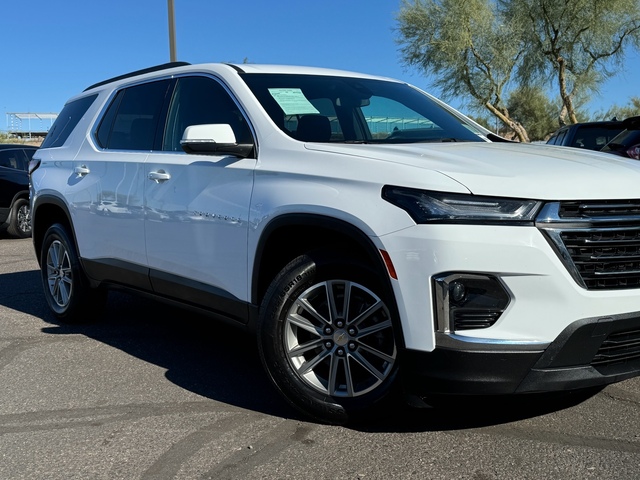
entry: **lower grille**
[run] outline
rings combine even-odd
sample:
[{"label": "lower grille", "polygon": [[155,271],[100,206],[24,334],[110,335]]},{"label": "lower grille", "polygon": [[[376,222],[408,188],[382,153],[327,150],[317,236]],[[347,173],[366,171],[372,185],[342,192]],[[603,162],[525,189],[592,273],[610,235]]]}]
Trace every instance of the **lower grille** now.
[{"label": "lower grille", "polygon": [[640,330],[632,330],[634,331],[623,332],[612,334],[608,336],[601,346],[591,363],[592,366],[597,367],[608,366],[623,363],[634,360],[640,359]]},{"label": "lower grille", "polygon": [[453,315],[455,331],[480,328],[487,328],[493,325],[502,314],[503,310],[494,311],[490,310],[457,309]]}]

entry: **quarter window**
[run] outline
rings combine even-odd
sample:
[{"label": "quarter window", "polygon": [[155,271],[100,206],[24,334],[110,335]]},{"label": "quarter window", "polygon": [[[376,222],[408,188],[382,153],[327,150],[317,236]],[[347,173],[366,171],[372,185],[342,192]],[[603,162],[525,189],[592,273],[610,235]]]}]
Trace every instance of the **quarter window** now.
[{"label": "quarter window", "polygon": [[53,124],[41,146],[41,148],[59,147],[62,146],[82,117],[97,98],[97,94],[78,99],[72,102],[67,103]]}]

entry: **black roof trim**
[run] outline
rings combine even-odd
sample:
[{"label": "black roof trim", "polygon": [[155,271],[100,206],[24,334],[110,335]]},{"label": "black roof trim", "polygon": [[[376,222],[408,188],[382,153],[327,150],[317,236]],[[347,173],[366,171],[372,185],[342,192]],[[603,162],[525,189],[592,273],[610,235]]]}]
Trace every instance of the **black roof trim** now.
[{"label": "black roof trim", "polygon": [[237,65],[229,63],[226,63],[226,64],[234,69],[239,73],[245,73],[243,69]]},{"label": "black roof trim", "polygon": [[88,87],[84,91],[92,89],[96,87],[127,78],[135,76],[153,72],[176,67],[191,65],[189,62],[171,62],[151,67],[135,71],[115,77],[99,82]]}]

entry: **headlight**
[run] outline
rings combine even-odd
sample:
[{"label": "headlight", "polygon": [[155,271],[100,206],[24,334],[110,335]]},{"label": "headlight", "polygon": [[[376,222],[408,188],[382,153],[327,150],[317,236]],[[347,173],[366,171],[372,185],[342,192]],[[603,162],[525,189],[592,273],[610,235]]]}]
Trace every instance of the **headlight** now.
[{"label": "headlight", "polygon": [[531,225],[542,205],[541,201],[494,197],[487,197],[464,194],[460,194],[436,192],[392,186],[384,186],[382,192],[382,198],[406,211],[416,223],[471,223],[492,224],[505,223],[527,225]]}]

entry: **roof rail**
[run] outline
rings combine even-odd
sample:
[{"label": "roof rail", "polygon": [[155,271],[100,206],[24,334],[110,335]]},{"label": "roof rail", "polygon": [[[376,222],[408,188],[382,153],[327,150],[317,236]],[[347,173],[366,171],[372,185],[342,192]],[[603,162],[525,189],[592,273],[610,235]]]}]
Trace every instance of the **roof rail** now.
[{"label": "roof rail", "polygon": [[134,71],[129,73],[114,77],[91,85],[83,90],[86,91],[92,89],[96,87],[127,78],[139,75],[181,66],[186,66],[191,64],[188,62],[170,62],[139,70]]}]

